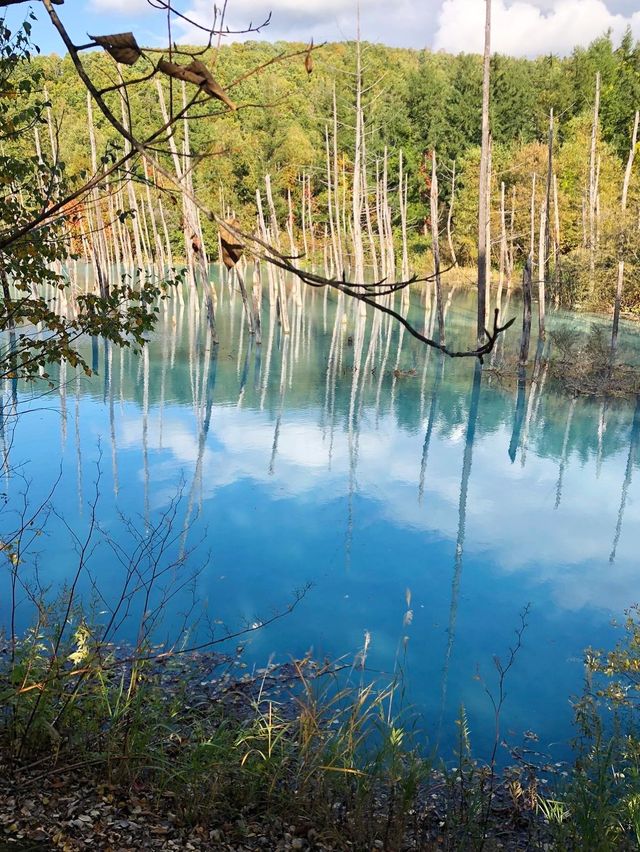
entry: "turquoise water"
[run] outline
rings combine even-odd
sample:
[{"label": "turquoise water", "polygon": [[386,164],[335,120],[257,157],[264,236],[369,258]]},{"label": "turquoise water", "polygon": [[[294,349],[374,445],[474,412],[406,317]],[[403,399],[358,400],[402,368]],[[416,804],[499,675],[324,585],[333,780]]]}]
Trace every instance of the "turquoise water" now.
[{"label": "turquoise water", "polygon": [[[262,346],[255,346],[244,329],[241,300],[225,286],[218,289],[219,349],[208,346],[204,314],[192,298],[162,309],[159,328],[143,355],[112,349],[101,341],[86,341],[84,352],[98,373],[90,379],[63,373],[60,390],[18,388],[22,418],[4,434],[9,456],[19,473],[5,480],[4,530],[13,528],[22,505],[48,504],[21,569],[26,583],[38,581],[52,593],[75,576],[78,550],[95,514],[97,524],[77,590],[94,601],[99,618],[107,619],[123,583],[123,561],[142,552],[141,571],[149,571],[148,549],[166,534],[166,554],[157,561],[157,589],[147,607],[166,597],[163,620],[155,624],[154,638],[171,641],[186,626],[190,644],[205,640],[211,627],[220,632],[267,620],[308,583],[310,587],[292,613],[246,639],[245,659],[250,665],[312,653],[333,658],[357,652],[370,633],[367,667],[373,672],[391,672],[406,635],[406,701],[420,713],[420,729],[427,742],[452,752],[460,706],[465,705],[475,750],[486,753],[493,738],[492,708],[484,687],[495,690],[494,654],[505,659],[524,606],[531,605],[523,645],[508,679],[501,735],[515,746],[530,729],[540,737],[540,748],[562,758],[571,729],[570,698],[582,689],[584,647],[610,644],[617,635],[610,622],[640,597],[637,547],[640,523],[637,446],[640,417],[634,421],[635,402],[572,400],[553,387],[544,373],[519,404],[513,383],[476,369],[472,360],[445,360],[385,321],[378,327],[354,309],[307,290],[303,308],[291,301],[292,330],[286,338],[265,309]],[[475,312],[473,293],[454,292],[446,314],[449,338],[469,343]],[[118,625],[118,639],[134,640],[142,603],[139,595]],[[623,327],[623,356],[638,362],[635,330]],[[550,323],[584,328],[598,319],[555,314]],[[17,629],[27,626],[31,612],[26,592],[19,588]],[[418,325],[432,318],[415,292],[411,314]],[[5,572],[0,603],[0,621],[7,626],[10,596]],[[517,349],[517,323],[499,351],[499,358]],[[407,589],[410,593],[411,623],[405,623]],[[504,314],[519,314],[514,300]]]}]

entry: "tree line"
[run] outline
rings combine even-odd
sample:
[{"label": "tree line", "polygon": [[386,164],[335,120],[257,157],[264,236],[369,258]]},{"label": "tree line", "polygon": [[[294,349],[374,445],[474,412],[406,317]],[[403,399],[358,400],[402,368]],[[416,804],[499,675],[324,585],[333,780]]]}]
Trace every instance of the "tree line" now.
[{"label": "tree line", "polygon": [[[522,262],[538,239],[539,211],[544,204],[549,116],[552,109],[555,121],[554,154],[557,252],[564,263],[555,298],[571,305],[586,301],[604,307],[612,304],[615,288],[613,269],[622,237],[629,244],[623,308],[634,311],[640,304],[640,285],[633,260],[640,245],[639,230],[620,218],[620,197],[636,107],[640,101],[640,47],[628,32],[617,46],[608,34],[563,59],[549,55],[532,60],[492,55],[490,85],[492,262],[499,267],[501,215],[513,244],[511,261]],[[242,110],[190,123],[190,145],[200,160],[194,178],[197,194],[213,207],[231,210],[245,225],[255,221],[255,195],[268,174],[278,216],[288,218],[287,195],[291,195],[298,229],[303,193],[310,193],[320,237],[326,220],[327,192],[324,134],[336,127],[339,181],[346,196],[353,188],[356,88],[355,79],[356,45],[352,43],[325,44],[315,55],[312,75],[301,61],[268,64],[296,45],[250,41],[219,48],[215,71],[223,83],[238,79],[250,69],[265,65],[263,72],[240,83],[235,91]],[[386,152],[391,185],[396,180],[401,155],[407,182],[407,221],[410,253],[417,267],[432,268],[429,201],[432,151],[438,153],[440,228],[450,218],[451,246],[443,246],[444,260],[471,267],[477,260],[477,221],[481,131],[482,58],[363,44],[361,66],[367,165],[372,174]],[[42,74],[57,122],[61,156],[72,173],[90,167],[84,90],[68,57],[46,56],[33,61]],[[584,209],[589,189],[590,149],[597,73],[601,76],[595,165],[598,173],[598,256],[593,287],[584,253],[590,240]],[[153,85],[132,88],[129,109],[140,134],[150,130],[159,110]],[[640,213],[640,180],[632,173],[629,187],[626,219],[638,221]],[[115,76],[110,58],[97,52],[86,60],[93,73],[108,80]],[[96,130],[99,150],[118,143],[113,131],[98,115]],[[401,208],[393,210],[393,227],[400,229]],[[177,214],[170,226],[180,228]]]}]

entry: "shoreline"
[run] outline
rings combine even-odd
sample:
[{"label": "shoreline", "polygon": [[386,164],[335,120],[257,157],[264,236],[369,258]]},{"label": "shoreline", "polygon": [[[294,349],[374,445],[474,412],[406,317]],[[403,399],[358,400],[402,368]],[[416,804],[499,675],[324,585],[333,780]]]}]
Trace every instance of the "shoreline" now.
[{"label": "shoreline", "polygon": [[[533,788],[545,783],[540,769],[535,781],[529,761],[497,771],[468,757],[450,771],[428,767],[428,775],[414,790],[414,803],[398,825],[394,825],[397,791],[395,782],[382,778],[372,779],[368,817],[370,838],[361,844],[354,840],[351,827],[340,840],[340,828],[363,818],[348,786],[339,785],[330,797],[330,822],[323,803],[315,814],[307,801],[296,804],[294,791],[283,800],[275,788],[267,811],[260,811],[260,798],[244,805],[239,795],[237,812],[232,813],[233,791],[221,809],[212,801],[209,815],[195,819],[184,796],[143,775],[135,779],[108,777],[108,760],[70,754],[63,759],[50,755],[26,765],[10,765],[5,748],[0,753],[0,850],[61,849],[70,852],[86,849],[160,849],[227,850],[237,852],[305,850],[309,851],[390,849],[417,850],[441,848],[443,827],[453,810],[465,809],[466,785],[489,798],[485,829],[490,844],[486,848],[528,849],[532,833],[546,837],[547,828],[532,804]],[[197,723],[211,731],[234,719],[240,731],[261,704],[264,713],[277,698],[282,715],[298,724],[300,672],[293,664],[275,665],[252,675],[229,676],[228,666],[239,662],[223,655],[191,655],[176,666],[173,662],[154,665],[158,683],[166,705],[177,698],[184,708],[169,740],[175,750],[189,747],[182,734]],[[320,677],[333,673],[309,660],[303,668]],[[217,667],[227,669],[218,679],[209,677]],[[546,776],[561,770],[548,765],[543,768]],[[514,784],[521,792],[514,798]],[[499,847],[492,844],[501,835]]]}]

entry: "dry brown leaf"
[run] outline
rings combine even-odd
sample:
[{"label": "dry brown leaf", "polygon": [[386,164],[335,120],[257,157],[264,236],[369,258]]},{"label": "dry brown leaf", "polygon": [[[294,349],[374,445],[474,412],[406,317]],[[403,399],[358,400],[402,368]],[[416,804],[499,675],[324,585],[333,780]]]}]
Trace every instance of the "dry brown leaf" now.
[{"label": "dry brown leaf", "polygon": [[213,77],[205,64],[199,60],[193,60],[188,67],[189,69],[195,73],[201,74],[205,82],[201,85],[207,92],[221,101],[231,109],[235,111],[237,108],[236,104],[230,99],[224,90]]},{"label": "dry brown leaf", "polygon": [[176,79],[192,83],[199,86],[203,81],[202,75],[197,74],[191,71],[186,67],[168,61],[164,59],[160,59],[157,66],[158,70]]},{"label": "dry brown leaf", "polygon": [[119,63],[128,65],[132,65],[141,57],[142,52],[137,43],[134,35],[130,32],[100,36],[90,36],[95,42],[101,46]]},{"label": "dry brown leaf", "polygon": [[[241,258],[243,251],[243,246],[233,234],[222,225],[220,225],[219,229],[222,252],[222,259],[227,269],[232,269]],[[235,228],[239,228],[239,223],[236,219],[228,221],[230,226]]]},{"label": "dry brown leaf", "polygon": [[312,56],[313,44],[313,39],[310,44],[304,60],[304,65],[306,70],[309,75],[313,72],[313,60]]},{"label": "dry brown leaf", "polygon": [[197,60],[192,61],[188,66],[184,66],[170,62],[164,59],[160,59],[157,66],[160,71],[176,79],[197,85],[205,91],[220,100],[233,110],[237,109],[236,104],[230,100],[222,88],[213,77],[206,66],[201,61]]}]

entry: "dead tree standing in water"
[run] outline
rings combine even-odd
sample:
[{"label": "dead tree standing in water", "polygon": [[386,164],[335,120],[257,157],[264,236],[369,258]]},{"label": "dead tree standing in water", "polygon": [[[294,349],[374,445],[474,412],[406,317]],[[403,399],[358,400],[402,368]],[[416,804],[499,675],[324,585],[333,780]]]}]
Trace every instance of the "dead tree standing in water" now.
[{"label": "dead tree standing in water", "polygon": [[478,289],[477,312],[477,335],[478,345],[483,341],[486,322],[487,253],[491,249],[487,244],[487,196],[490,147],[489,112],[490,84],[491,7],[491,0],[485,0],[486,8],[483,67],[482,112],[482,132],[479,193],[478,238]]}]

